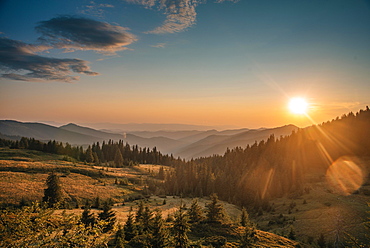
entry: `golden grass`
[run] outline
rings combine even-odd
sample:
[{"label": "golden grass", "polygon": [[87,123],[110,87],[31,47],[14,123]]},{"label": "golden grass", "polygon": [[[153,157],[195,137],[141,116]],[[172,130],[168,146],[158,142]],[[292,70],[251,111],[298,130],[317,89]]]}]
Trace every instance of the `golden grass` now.
[{"label": "golden grass", "polygon": [[16,172],[6,172],[2,171],[0,174],[0,189],[1,187],[0,196],[0,202],[5,203],[18,204],[22,198],[29,201],[41,200],[43,195],[43,189],[45,188],[45,184],[42,182],[46,182],[47,174],[32,174]]},{"label": "golden grass", "polygon": [[[275,212],[264,212],[262,216],[253,218],[263,230],[279,234],[287,235],[292,227],[298,239],[306,242],[310,237],[316,240],[322,232],[327,240],[334,241],[336,233],[338,233],[342,242],[345,238],[344,232],[347,232],[358,238],[363,242],[368,243],[370,241],[365,239],[365,235],[368,231],[363,224],[368,216],[367,211],[369,211],[367,204],[370,200],[368,196],[358,194],[345,196],[332,193],[328,188],[325,183],[319,182],[309,184],[312,189],[310,193],[296,199],[290,199],[286,197],[280,198],[270,202],[274,204]],[[269,221],[273,221],[282,220],[278,218],[281,213],[285,219],[284,224],[276,224],[268,225]],[[289,205],[293,202],[297,203],[295,207],[289,211]]]},{"label": "golden grass", "polygon": [[[39,172],[44,170],[48,171],[62,167],[70,166],[70,162],[59,161],[37,162],[33,162],[6,160],[0,160],[0,166],[2,170],[0,173],[0,186],[2,190],[0,192],[0,202],[3,203],[18,204],[22,198],[28,201],[41,201],[46,186],[45,184],[48,173]],[[111,198],[115,201],[123,201],[124,195],[132,192],[128,189],[118,187],[114,185],[114,178],[97,178],[97,179],[84,175],[76,173],[56,173],[61,176],[60,179],[62,188],[66,198],[77,199],[83,204],[83,199],[92,199],[98,196],[103,200]],[[96,172],[96,169],[81,164],[74,167],[90,172]],[[37,169],[37,173],[16,172],[6,171],[7,169],[11,170],[30,171]]]},{"label": "golden grass", "polygon": [[258,241],[254,245],[253,247],[261,247],[265,248],[274,247],[279,248],[277,247],[284,248],[282,247],[290,248],[297,247],[298,243],[298,242],[293,241],[278,235],[271,233],[258,230],[257,231],[257,237]]},{"label": "golden grass", "polygon": [[[370,200],[369,196],[359,194],[344,196],[333,193],[322,180],[311,180],[306,186],[311,188],[310,193],[295,199],[290,199],[286,197],[275,199],[270,202],[274,206],[275,212],[264,212],[262,216],[254,217],[253,221],[257,223],[260,229],[278,234],[288,235],[291,227],[293,227],[297,237],[301,240],[305,241],[311,237],[317,240],[320,234],[324,234],[327,240],[334,240],[334,233],[346,231],[368,243],[369,241],[362,238],[368,231],[362,226],[367,217],[366,212],[370,210],[367,205]],[[0,203],[10,203],[17,204],[23,198],[30,201],[42,199],[45,182],[48,174],[39,171],[61,168],[73,168],[78,169],[82,172],[102,173],[108,177],[90,177],[88,173],[83,174],[75,173],[60,173],[62,186],[67,197],[79,199],[82,204],[84,199],[92,199],[98,196],[102,199],[111,198],[118,202],[123,202],[123,196],[133,192],[133,186],[127,187],[118,186],[114,184],[115,179],[146,177],[150,171],[157,172],[161,166],[153,165],[142,165],[129,168],[107,168],[72,163],[58,160],[36,161],[26,161],[0,160]],[[153,211],[156,207],[161,210],[164,218],[177,211],[181,203],[189,207],[193,199],[173,197],[161,198],[152,195],[147,203]],[[138,201],[134,202],[126,202],[124,206],[121,204],[114,207],[119,222],[123,224],[126,220],[130,207],[136,211]],[[284,242],[276,235],[260,232],[264,240],[259,247],[291,247],[288,239],[287,243],[280,246],[273,246],[273,244],[280,245],[279,242]],[[237,221],[240,215],[240,208],[228,203],[222,202],[232,221]],[[34,173],[5,171],[13,168],[21,170],[39,169]],[[209,200],[201,197],[198,202],[203,209]],[[281,213],[286,220],[281,224],[270,222],[278,220]],[[83,210],[78,209],[68,211],[77,214],[81,214]],[[297,204],[289,213],[289,205],[293,202]],[[370,192],[370,186],[368,185],[362,187]],[[271,246],[263,246],[271,241]],[[167,202],[163,206],[163,200]],[[97,213],[101,211],[91,210]],[[281,241],[274,241],[275,238]]]}]

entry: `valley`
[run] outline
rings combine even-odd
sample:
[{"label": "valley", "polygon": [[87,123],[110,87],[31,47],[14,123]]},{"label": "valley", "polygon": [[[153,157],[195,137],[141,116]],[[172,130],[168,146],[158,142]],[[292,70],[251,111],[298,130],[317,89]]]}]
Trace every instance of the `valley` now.
[{"label": "valley", "polygon": [[[46,178],[51,171],[57,172],[60,177],[64,197],[68,202],[67,210],[59,210],[55,213],[64,211],[76,215],[81,215],[86,200],[93,202],[98,196],[102,202],[109,200],[114,203],[113,209],[117,218],[117,223],[125,223],[131,207],[135,212],[139,202],[144,200],[145,204],[151,208],[161,210],[164,219],[174,214],[182,204],[188,209],[192,202],[193,198],[154,194],[154,192],[146,194],[144,190],[148,179],[155,179],[158,172],[164,166],[154,165],[138,165],[133,167],[115,168],[88,165],[78,162],[72,162],[66,161],[64,156],[48,154],[40,152],[25,150],[17,150],[2,148],[0,152],[0,187],[3,189],[0,194],[0,202],[6,205],[29,204],[33,201],[41,201],[45,187]],[[306,247],[312,247],[322,233],[326,240],[333,243],[337,237],[340,242],[345,242],[352,236],[363,242],[367,242],[366,231],[364,223],[368,217],[369,208],[367,204],[370,200],[370,196],[366,193],[370,191],[370,184],[365,184],[358,193],[345,196],[331,192],[323,180],[312,180],[312,182],[305,185],[310,188],[305,194],[296,197],[288,196],[272,199],[269,203],[269,209],[257,211],[250,209],[250,217],[259,230],[260,240],[266,240],[261,243],[261,247],[271,247],[268,242],[282,243],[287,242],[283,247],[289,247],[293,244],[273,234],[292,238],[291,230],[294,230],[294,239]],[[230,223],[238,223],[242,208],[226,202],[222,202],[227,214]],[[199,205],[204,208],[210,202],[209,197],[198,197]],[[236,234],[229,237],[230,242],[237,242]],[[92,213],[97,215],[101,210],[92,209]],[[173,169],[170,167],[165,167],[166,172]],[[198,240],[193,235],[192,240]],[[368,160],[364,162],[370,165]]]}]

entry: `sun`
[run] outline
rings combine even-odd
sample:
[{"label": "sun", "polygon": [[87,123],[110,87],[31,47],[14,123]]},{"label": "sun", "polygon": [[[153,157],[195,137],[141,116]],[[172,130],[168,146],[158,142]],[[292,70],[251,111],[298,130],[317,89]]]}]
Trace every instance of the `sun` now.
[{"label": "sun", "polygon": [[306,100],[304,98],[298,97],[294,97],[296,98],[291,98],[289,102],[289,110],[294,114],[306,114],[308,108],[308,104]]}]

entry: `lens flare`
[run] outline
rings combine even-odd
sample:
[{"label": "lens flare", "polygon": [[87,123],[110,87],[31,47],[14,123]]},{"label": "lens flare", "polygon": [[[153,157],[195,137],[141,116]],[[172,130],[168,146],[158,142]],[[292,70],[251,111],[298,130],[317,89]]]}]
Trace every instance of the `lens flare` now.
[{"label": "lens flare", "polygon": [[363,168],[361,165],[360,161],[354,158],[346,157],[341,157],[334,162],[328,169],[326,173],[326,178],[327,182],[333,191],[340,194],[345,195],[349,195],[353,193],[360,188],[364,181],[365,173]]}]

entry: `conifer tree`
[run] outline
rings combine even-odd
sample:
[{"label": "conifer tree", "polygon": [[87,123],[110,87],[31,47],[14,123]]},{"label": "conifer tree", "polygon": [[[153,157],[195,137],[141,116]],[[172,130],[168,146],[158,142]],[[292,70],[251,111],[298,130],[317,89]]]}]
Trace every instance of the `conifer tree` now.
[{"label": "conifer tree", "polygon": [[150,242],[153,248],[159,248],[166,247],[168,242],[168,235],[164,225],[164,221],[162,218],[162,212],[159,210],[157,210],[153,219],[152,230],[151,242]]},{"label": "conifer tree", "polygon": [[149,232],[152,224],[152,212],[148,206],[145,206],[145,208],[142,215],[141,222],[140,221],[141,228],[140,228],[144,233]]},{"label": "conifer tree", "polygon": [[295,240],[296,239],[295,232],[292,226],[290,229],[289,235],[288,233],[288,238],[292,240]]},{"label": "conifer tree", "polygon": [[239,238],[239,247],[241,248],[245,248],[254,247],[252,246],[256,241],[257,237],[256,236],[256,230],[255,225],[251,225],[248,227],[244,227],[244,231],[243,232]]},{"label": "conifer tree", "polygon": [[90,208],[87,206],[85,206],[84,210],[81,217],[81,221],[85,226],[86,227],[90,226],[93,227],[96,221],[95,217],[93,213],[91,213]]},{"label": "conifer tree", "polygon": [[176,213],[175,211],[174,219],[174,223],[172,229],[174,236],[174,247],[179,248],[185,248],[189,247],[189,239],[187,235],[190,229],[190,226],[188,222],[188,218],[185,212],[184,212],[181,207]]},{"label": "conifer tree", "polygon": [[95,199],[94,203],[93,208],[99,209],[101,206],[101,201],[99,196],[98,195]]},{"label": "conifer tree", "polygon": [[114,243],[114,247],[117,248],[124,248],[125,240],[125,236],[124,231],[121,225],[119,225],[118,229],[115,235]]},{"label": "conifer tree", "polygon": [[135,216],[135,223],[140,223],[144,210],[144,205],[143,201],[140,201],[138,209]]},{"label": "conifer tree", "polygon": [[57,203],[61,202],[62,198],[62,189],[60,183],[59,177],[54,173],[51,173],[48,177],[46,181],[47,188],[45,189],[44,190],[43,202],[47,203],[49,207],[54,207]]},{"label": "conifer tree", "polygon": [[100,165],[99,157],[98,156],[96,152],[93,152],[93,160],[95,165]]},{"label": "conifer tree", "polygon": [[158,177],[157,175],[158,179],[163,180],[165,179],[165,174],[163,166],[161,166],[158,172]]},{"label": "conifer tree", "polygon": [[93,153],[91,147],[92,146],[88,146],[88,147],[85,153],[85,159],[87,163],[91,163],[94,162],[94,158]]},{"label": "conifer tree", "polygon": [[320,248],[324,248],[326,247],[326,243],[325,236],[321,233],[317,241],[317,243]]},{"label": "conifer tree", "polygon": [[134,222],[134,217],[132,213],[132,207],[131,207],[129,212],[128,217],[123,229],[124,229],[124,234],[126,242],[127,241],[129,241],[136,236],[137,232],[136,233],[136,228]]},{"label": "conifer tree", "polygon": [[219,203],[217,193],[216,195],[215,193],[210,196],[211,198],[211,204],[210,202],[207,206],[207,221],[211,223],[221,223],[224,221],[225,217],[225,212],[223,207],[222,204]]},{"label": "conifer tree", "polygon": [[123,159],[121,152],[118,147],[117,145],[116,148],[114,159],[114,162],[116,167],[122,167],[123,165],[124,160]]},{"label": "conifer tree", "polygon": [[249,216],[244,206],[242,209],[241,218],[240,222],[241,226],[245,227],[249,226],[250,223]]},{"label": "conifer tree", "polygon": [[115,213],[112,209],[112,207],[107,203],[109,202],[105,202],[103,207],[103,211],[98,215],[100,220],[102,220],[106,222],[106,224],[104,228],[103,229],[104,232],[107,232],[113,229],[114,226],[116,221],[116,217]]},{"label": "conifer tree", "polygon": [[188,212],[189,218],[190,219],[189,222],[192,223],[198,223],[202,221],[204,219],[202,211],[202,208],[199,206],[197,198],[192,201],[192,203]]}]

